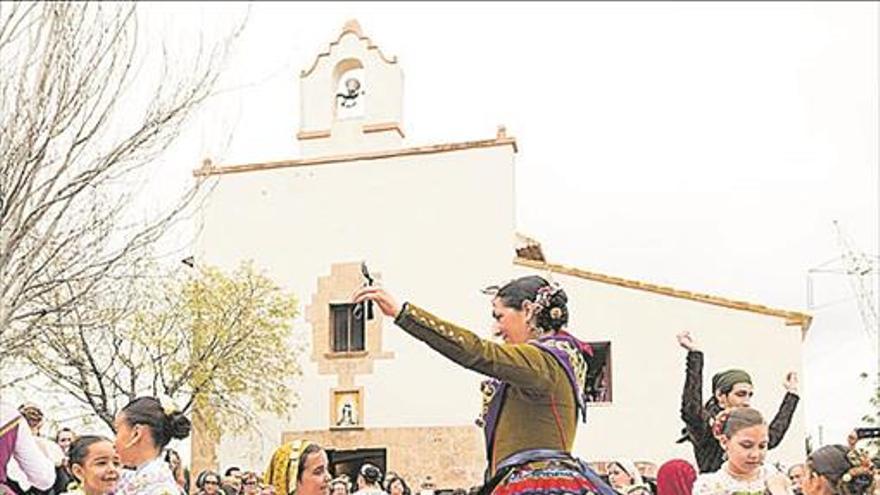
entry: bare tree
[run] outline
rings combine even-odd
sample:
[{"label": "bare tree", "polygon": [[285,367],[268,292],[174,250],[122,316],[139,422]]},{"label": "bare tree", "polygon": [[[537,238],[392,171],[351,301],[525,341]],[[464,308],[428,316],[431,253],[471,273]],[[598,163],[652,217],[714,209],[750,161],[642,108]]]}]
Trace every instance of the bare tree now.
[{"label": "bare tree", "polygon": [[166,50],[151,45],[148,51],[163,53],[156,70],[143,59],[146,47],[139,46],[137,5],[116,3],[2,2],[0,6],[0,153],[0,356],[19,356],[37,330],[56,327],[75,315],[77,304],[92,304],[90,294],[113,278],[132,276],[131,268],[140,265],[148,247],[155,242],[201,197],[206,185],[197,181],[177,200],[146,220],[134,218],[129,208],[136,192],[131,185],[140,183],[153,162],[174,142],[187,122],[212,93],[233,42],[243,29],[244,21],[220,43],[209,48],[199,44],[184,68],[174,63]]},{"label": "bare tree", "polygon": [[111,427],[117,411],[136,396],[166,394],[174,398],[185,413],[196,405],[214,411],[205,427],[216,433],[219,421],[228,429],[243,432],[257,423],[257,415],[263,411],[286,416],[295,406],[297,401],[289,379],[300,374],[297,358],[302,349],[292,346],[292,321],[296,314],[296,300],[247,263],[231,273],[205,268],[184,274],[146,267],[143,271],[163,276],[126,278],[90,293],[96,297],[83,298],[68,314],[53,313],[42,319],[31,343],[24,353],[31,364],[57,388],[64,390]]}]

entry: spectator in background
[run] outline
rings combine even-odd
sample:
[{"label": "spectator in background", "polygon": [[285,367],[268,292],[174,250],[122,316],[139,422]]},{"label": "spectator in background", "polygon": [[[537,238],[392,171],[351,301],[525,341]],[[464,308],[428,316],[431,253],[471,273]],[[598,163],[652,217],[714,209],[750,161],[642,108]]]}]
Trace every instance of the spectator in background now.
[{"label": "spectator in background", "polygon": [[350,491],[350,480],[347,475],[342,475],[331,480],[330,485],[330,495],[349,495]]},{"label": "spectator in background", "polygon": [[231,475],[229,476],[225,476],[222,481],[221,488],[225,495],[239,495],[241,492],[241,479],[237,476]]},{"label": "spectator in background", "polygon": [[61,449],[65,456],[67,456],[71,444],[75,438],[75,435],[72,429],[66,427],[59,429],[56,435],[56,443]]},{"label": "spectator in background", "polygon": [[385,483],[385,491],[390,495],[412,495],[409,487],[403,477],[394,472],[388,472]]},{"label": "spectator in background", "polygon": [[420,488],[419,495],[435,495],[436,486],[433,480],[431,475],[427,475],[425,479],[421,484]]},{"label": "spectator in background", "polygon": [[381,485],[383,476],[381,470],[375,465],[368,463],[364,463],[361,467],[357,479],[357,483],[358,489],[354,495],[384,495],[385,493]]},{"label": "spectator in background", "polygon": [[243,472],[241,478],[242,494],[245,495],[257,495],[260,491],[260,483],[257,474],[251,471]]},{"label": "spectator in background", "polygon": [[232,466],[232,467],[227,468],[224,474],[224,477],[229,477],[231,476],[239,479],[240,481],[242,474],[242,472],[240,468],[236,466]]},{"label": "spectator in background", "polygon": [[165,451],[164,460],[168,465],[176,482],[185,493],[188,493],[187,487],[186,476],[179,453],[173,449],[167,448]]},{"label": "spectator in background", "polygon": [[[21,414],[14,408],[0,402],[0,493],[7,493],[11,491],[7,476],[7,466],[14,464],[21,471],[22,477],[29,485],[41,490],[49,490],[55,481],[56,475],[52,461],[41,451]],[[11,464],[10,460],[16,461]]]},{"label": "spectator in background", "polygon": [[218,495],[220,492],[220,474],[210,470],[204,470],[196,478],[197,495]]},{"label": "spectator in background", "polygon": [[787,470],[787,474],[792,484],[793,491],[795,495],[802,495],[802,483],[804,479],[805,473],[805,464],[794,464]]},{"label": "spectator in background", "polygon": [[62,463],[61,470],[57,474],[58,478],[63,478],[61,482],[65,488],[69,484],[75,479],[69,467],[69,451],[71,443],[76,439],[76,436],[72,429],[65,427],[59,430],[56,434],[55,439],[56,444],[61,448],[64,456]]},{"label": "spectator in background", "polygon": [[681,459],[674,459],[663,464],[659,469],[657,473],[657,495],[691,495],[694,482],[696,478],[696,469],[688,462]]},{"label": "spectator in background", "polygon": [[611,462],[608,466],[607,471],[609,482],[614,489],[622,495],[650,495],[651,492],[634,463],[628,459],[619,459]]}]

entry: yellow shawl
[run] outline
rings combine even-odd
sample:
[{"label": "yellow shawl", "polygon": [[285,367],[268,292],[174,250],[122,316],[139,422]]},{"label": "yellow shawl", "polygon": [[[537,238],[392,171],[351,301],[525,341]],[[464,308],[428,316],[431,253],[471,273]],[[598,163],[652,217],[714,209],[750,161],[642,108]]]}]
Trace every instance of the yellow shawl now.
[{"label": "yellow shawl", "polygon": [[309,445],[314,443],[303,439],[299,439],[281,445],[273,454],[264,478],[267,483],[274,486],[277,495],[289,495],[295,492],[298,473],[299,458],[303,450]]}]

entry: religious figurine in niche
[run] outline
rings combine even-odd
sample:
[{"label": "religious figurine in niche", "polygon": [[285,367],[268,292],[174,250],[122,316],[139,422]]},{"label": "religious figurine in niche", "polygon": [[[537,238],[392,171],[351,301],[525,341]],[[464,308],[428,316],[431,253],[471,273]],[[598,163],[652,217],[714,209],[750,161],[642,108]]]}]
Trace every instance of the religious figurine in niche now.
[{"label": "religious figurine in niche", "polygon": [[358,423],[357,416],[353,406],[351,402],[345,402],[342,406],[340,412],[339,418],[337,422],[337,426],[356,426]]},{"label": "religious figurine in niche", "polygon": [[366,93],[361,88],[361,84],[359,80],[355,78],[350,78],[345,81],[345,85],[346,93],[336,93],[337,103],[343,108],[352,108],[357,105],[359,97]]}]

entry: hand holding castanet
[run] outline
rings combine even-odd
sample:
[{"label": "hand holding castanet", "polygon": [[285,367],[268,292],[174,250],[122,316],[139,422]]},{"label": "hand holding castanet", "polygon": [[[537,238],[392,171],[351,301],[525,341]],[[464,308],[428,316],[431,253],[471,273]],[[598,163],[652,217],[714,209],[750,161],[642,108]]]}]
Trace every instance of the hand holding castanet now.
[{"label": "hand holding castanet", "polygon": [[378,286],[365,286],[356,290],[352,296],[352,302],[358,304],[368,300],[376,303],[382,313],[387,316],[393,318],[397,316],[400,311],[400,307],[394,298],[384,289]]}]

